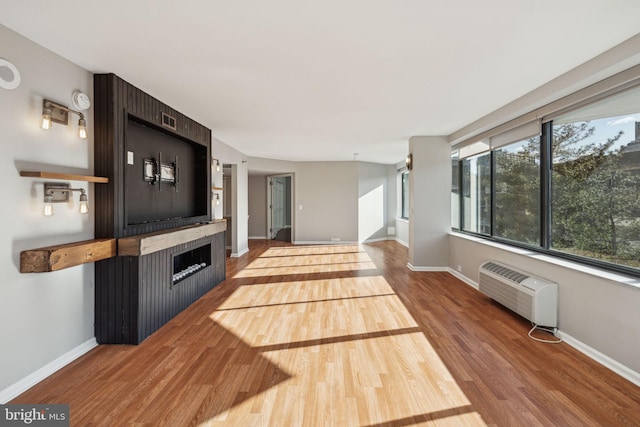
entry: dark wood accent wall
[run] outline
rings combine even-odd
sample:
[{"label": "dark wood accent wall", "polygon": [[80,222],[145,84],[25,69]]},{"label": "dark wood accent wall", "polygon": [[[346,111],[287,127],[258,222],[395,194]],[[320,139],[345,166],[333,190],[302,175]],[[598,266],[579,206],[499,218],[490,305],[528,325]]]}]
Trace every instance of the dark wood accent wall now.
[{"label": "dark wood accent wall", "polygon": [[[99,343],[113,343],[138,344],[207,292],[226,278],[225,254],[225,232],[217,234],[142,256],[127,256],[114,258],[96,265],[97,274],[104,274],[111,279],[110,285],[96,288],[96,338]],[[211,265],[176,284],[172,284],[173,268],[173,257],[185,251],[200,247],[211,244]]]},{"label": "dark wood accent wall", "polygon": [[[161,231],[211,221],[211,131],[113,74],[99,74],[94,76],[94,174],[109,178],[109,183],[95,187],[95,238],[120,238]],[[221,232],[143,256],[118,256],[97,262],[95,266],[96,283],[95,296],[95,335],[99,344],[137,344],[206,292],[225,279],[225,233]],[[127,224],[126,211],[127,124],[130,116],[182,139],[206,147],[207,164],[199,166],[206,168],[206,184],[197,189],[198,194],[206,194],[207,199],[206,215],[137,224]],[[175,286],[172,283],[173,254],[203,243],[212,245],[211,264]],[[175,130],[161,126],[163,112],[175,118]]]},{"label": "dark wood accent wall", "polygon": [[[95,195],[97,208],[95,219],[96,227],[95,238],[117,238],[152,232],[211,220],[211,168],[207,167],[206,188],[201,189],[208,196],[207,214],[202,216],[165,221],[160,221],[143,224],[127,225],[125,212],[126,206],[125,194],[126,142],[126,129],[129,115],[162,129],[164,131],[207,147],[207,158],[211,159],[211,130],[205,127],[116,76],[112,74],[96,74],[94,78],[94,135],[95,143],[94,162],[95,174],[109,178],[108,185],[96,186]],[[162,126],[162,112],[176,118],[176,131]]]}]

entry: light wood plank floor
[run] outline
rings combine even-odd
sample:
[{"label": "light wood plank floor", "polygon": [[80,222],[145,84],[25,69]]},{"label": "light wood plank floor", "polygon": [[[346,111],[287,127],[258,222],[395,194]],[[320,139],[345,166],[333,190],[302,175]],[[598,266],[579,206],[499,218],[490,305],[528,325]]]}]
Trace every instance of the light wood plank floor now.
[{"label": "light wood plank floor", "polygon": [[296,246],[267,241],[251,241],[249,255],[227,260],[227,279],[138,346],[101,345],[14,400],[12,403],[70,403],[72,425],[139,426],[407,426],[411,425],[468,426],[640,426],[640,389],[566,345],[539,344],[526,337],[530,325],[449,274],[412,272],[406,268],[407,249],[393,241],[366,245]]}]

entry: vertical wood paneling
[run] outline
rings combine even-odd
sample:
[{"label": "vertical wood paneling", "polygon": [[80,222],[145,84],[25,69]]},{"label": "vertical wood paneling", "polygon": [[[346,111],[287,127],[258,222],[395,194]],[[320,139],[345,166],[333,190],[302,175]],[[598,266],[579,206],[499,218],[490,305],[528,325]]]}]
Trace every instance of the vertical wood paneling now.
[{"label": "vertical wood paneling", "polygon": [[225,255],[224,250],[213,253],[222,246],[217,242],[224,240],[223,232],[215,235],[140,257],[130,257],[138,260],[141,273],[139,290],[140,294],[138,307],[139,313],[139,333],[136,340],[129,343],[139,343],[219,283],[214,274],[217,269],[213,264],[173,286],[171,282],[173,273],[173,257],[178,254],[204,245],[211,244],[212,252],[212,260],[221,259],[224,265]]},{"label": "vertical wood paneling", "polygon": [[[211,131],[113,74],[99,74],[94,76],[94,122],[95,129],[94,166],[97,175],[110,177],[109,184],[95,187],[95,198],[96,238],[118,238],[174,228],[211,219],[211,181],[209,160],[211,156]],[[224,279],[225,246],[216,243],[223,233],[208,238],[207,243],[212,242],[212,265],[176,286],[171,286],[173,253],[199,243],[194,242],[143,257],[119,257],[98,262],[96,266],[95,334],[99,343],[138,343],[218,283]],[[176,118],[176,135],[207,147],[207,158],[203,167],[207,168],[206,182],[201,183],[201,189],[208,197],[206,215],[201,217],[128,226],[126,222],[125,201],[126,135],[127,115],[132,114],[156,126],[161,126],[161,115],[162,111]]]}]

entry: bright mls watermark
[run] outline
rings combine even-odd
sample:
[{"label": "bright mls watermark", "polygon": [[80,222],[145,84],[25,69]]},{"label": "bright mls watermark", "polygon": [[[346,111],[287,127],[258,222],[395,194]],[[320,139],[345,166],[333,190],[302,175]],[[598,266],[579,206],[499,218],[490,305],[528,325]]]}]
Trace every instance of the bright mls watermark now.
[{"label": "bright mls watermark", "polygon": [[65,404],[42,405],[14,404],[8,404],[6,405],[0,405],[0,427],[9,426],[27,426],[50,427],[67,427],[70,425],[69,418],[69,405]]}]

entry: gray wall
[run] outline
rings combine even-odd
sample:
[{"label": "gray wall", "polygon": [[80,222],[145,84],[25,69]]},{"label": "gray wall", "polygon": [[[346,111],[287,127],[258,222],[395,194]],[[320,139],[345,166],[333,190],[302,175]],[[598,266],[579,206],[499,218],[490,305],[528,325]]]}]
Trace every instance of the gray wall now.
[{"label": "gray wall", "polygon": [[[0,176],[4,186],[2,208],[0,212],[0,267],[3,277],[0,287],[0,338],[2,349],[0,353],[0,392],[15,383],[74,349],[94,345],[94,265],[87,264],[51,273],[19,274],[19,257],[22,250],[94,238],[93,212],[83,216],[77,212],[77,204],[55,204],[55,216],[47,217],[42,216],[43,180],[19,177],[19,170],[43,170],[89,175],[93,173],[93,114],[91,110],[85,114],[90,138],[85,140],[77,138],[77,117],[72,117],[69,126],[54,124],[50,131],[40,130],[43,97],[69,105],[74,90],[81,90],[93,97],[93,83],[92,74],[0,25],[0,56],[14,63],[22,75],[22,84],[15,90],[0,89],[0,126],[2,137],[2,155],[0,159]],[[94,206],[94,184],[77,181],[67,181],[74,187],[87,190],[91,210]]]},{"label": "gray wall", "polygon": [[356,242],[358,238],[358,168],[356,162],[306,162],[299,165],[295,177],[295,218],[294,241],[298,243],[311,242],[327,242],[337,238],[344,242]]},{"label": "gray wall", "polygon": [[[362,162],[294,162],[255,158],[250,158],[249,163],[251,169],[256,175],[250,177],[249,188],[250,199],[263,200],[266,207],[266,186],[257,175],[293,174],[293,194],[294,216],[292,220],[294,227],[294,242],[328,243],[333,238],[338,238],[343,242],[353,242],[388,238],[387,227],[395,227],[396,203],[396,171],[394,165],[384,165]],[[253,205],[251,200],[250,236],[261,236],[261,230],[266,230],[267,212]]]},{"label": "gray wall", "polygon": [[451,170],[450,160],[451,150],[445,137],[434,136],[430,137],[412,137],[409,142],[409,149],[413,156],[413,168],[409,175],[410,209],[409,236],[409,263],[413,267],[419,269],[442,269],[448,267],[448,234],[450,230],[450,210]]},{"label": "gray wall", "polygon": [[269,238],[267,231],[267,196],[266,189],[267,177],[264,175],[250,175],[248,179],[248,193],[249,197],[248,204],[249,217],[248,230],[249,238],[264,239]]}]

